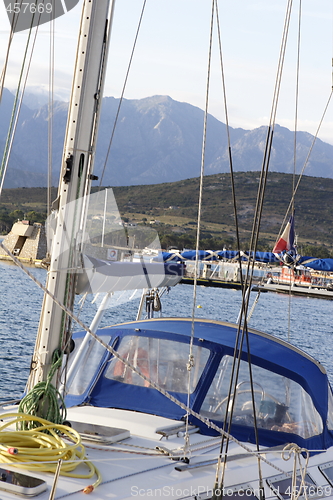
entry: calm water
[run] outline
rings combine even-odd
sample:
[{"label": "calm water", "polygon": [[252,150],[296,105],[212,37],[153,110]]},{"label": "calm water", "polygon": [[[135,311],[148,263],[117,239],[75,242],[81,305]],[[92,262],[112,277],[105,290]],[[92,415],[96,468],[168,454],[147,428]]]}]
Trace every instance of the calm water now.
[{"label": "calm water", "polygon": [[[22,393],[29,371],[31,356],[33,350],[42,299],[42,291],[21,270],[10,264],[0,262],[1,283],[0,320],[0,339],[1,343],[0,358],[0,401],[17,397]],[[332,313],[333,301],[319,299],[296,297],[267,293],[261,295],[249,325],[287,340],[288,336],[288,312],[290,308],[290,341],[319,360],[327,370],[332,384],[333,382],[333,350]],[[240,292],[230,290],[199,287],[197,295],[197,304],[202,308],[196,308],[196,316],[235,322],[239,312],[241,297]],[[190,316],[193,293],[193,287],[186,285],[178,285],[162,298],[163,314],[167,316]],[[139,298],[129,301],[123,297],[114,297],[113,306],[106,311],[102,326],[135,319]],[[96,310],[96,305],[91,303],[91,299],[85,305],[85,313],[80,313],[80,318],[89,324]],[[45,282],[46,273],[43,269],[28,268],[40,281]],[[257,294],[251,293],[251,304]]]}]

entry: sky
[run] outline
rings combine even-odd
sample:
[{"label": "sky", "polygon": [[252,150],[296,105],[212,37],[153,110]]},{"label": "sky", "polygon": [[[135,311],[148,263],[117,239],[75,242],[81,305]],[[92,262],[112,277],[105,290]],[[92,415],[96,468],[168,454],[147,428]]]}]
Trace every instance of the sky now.
[{"label": "sky", "polygon": [[[168,95],[178,101],[187,102],[203,109],[205,105],[211,9],[211,0],[148,0],[130,74],[124,96],[128,99],[139,99],[155,95]],[[231,126],[252,129],[267,124],[269,120],[284,22],[288,0],[219,0],[219,9],[229,122]],[[301,42],[298,111],[297,129],[315,134],[332,89],[332,54],[333,41],[332,2],[328,0],[302,0]],[[143,0],[116,0],[106,84],[104,96],[120,97]],[[77,36],[82,4],[82,0],[74,9],[56,20],[55,94],[64,99],[69,99]],[[295,129],[297,48],[300,0],[294,1],[289,37],[276,122],[292,130]],[[47,89],[49,74],[49,24],[41,26],[27,85],[36,89]],[[225,121],[216,25],[213,37],[212,64],[209,99],[209,112],[221,121]],[[15,34],[5,84],[7,88],[14,89],[17,85],[19,70],[27,37],[27,31]],[[0,65],[3,66],[9,33],[9,23],[2,1],[0,7]],[[319,134],[320,139],[333,144],[333,102],[329,107]]]}]

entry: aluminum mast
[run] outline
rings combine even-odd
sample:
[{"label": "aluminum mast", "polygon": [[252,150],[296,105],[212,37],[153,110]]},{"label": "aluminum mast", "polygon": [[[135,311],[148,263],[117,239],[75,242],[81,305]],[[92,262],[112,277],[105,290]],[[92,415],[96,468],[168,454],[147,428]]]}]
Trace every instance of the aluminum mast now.
[{"label": "aluminum mast", "polygon": [[[47,279],[47,289],[68,308],[72,309],[74,301],[76,274],[80,260],[79,256],[80,240],[85,222],[85,195],[89,194],[92,176],[97,133],[101,106],[112,20],[115,0],[84,0],[81,21],[70,104],[68,115],[57,201],[53,204],[54,212],[51,253],[51,261]],[[55,303],[49,295],[45,294],[27,389],[32,389],[35,384],[46,379],[51,366],[54,351],[59,348],[63,351],[69,338],[70,322],[66,314]]]}]

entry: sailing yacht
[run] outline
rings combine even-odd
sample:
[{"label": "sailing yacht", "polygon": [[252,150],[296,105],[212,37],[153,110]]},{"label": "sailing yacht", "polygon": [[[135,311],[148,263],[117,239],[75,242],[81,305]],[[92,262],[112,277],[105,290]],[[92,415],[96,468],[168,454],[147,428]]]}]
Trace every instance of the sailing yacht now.
[{"label": "sailing yacht", "polygon": [[[48,499],[80,499],[84,492],[97,499],[166,498],[193,500],[232,497],[236,500],[244,496],[259,500],[307,497],[333,498],[333,396],[325,368],[308,354],[282,340],[248,327],[246,319],[247,308],[244,301],[239,324],[191,318],[154,318],[152,312],[158,309],[158,288],[175,285],[181,278],[181,265],[145,261],[143,257],[136,261],[110,261],[92,252],[94,244],[85,234],[88,195],[93,173],[93,162],[114,4],[108,0],[84,0],[75,70],[58,194],[48,226],[51,243],[50,264],[35,349],[25,395],[18,404],[5,405],[1,411],[0,442],[1,473],[0,478],[0,499],[5,500],[21,497]],[[104,304],[89,328],[72,312],[75,293],[104,293],[109,301],[112,291],[134,288],[144,288],[143,299],[149,298],[149,318],[121,324],[98,328]],[[77,322],[82,329],[71,335],[73,322]],[[14,263],[24,268],[13,255]]]}]

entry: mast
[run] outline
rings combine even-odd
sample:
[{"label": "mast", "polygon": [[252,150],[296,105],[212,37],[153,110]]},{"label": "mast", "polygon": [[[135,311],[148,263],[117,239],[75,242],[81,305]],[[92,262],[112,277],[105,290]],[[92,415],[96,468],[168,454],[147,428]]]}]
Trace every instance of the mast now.
[{"label": "mast", "polygon": [[[115,0],[84,0],[80,28],[70,103],[68,115],[61,171],[57,198],[53,205],[51,259],[46,286],[50,293],[71,310],[74,304],[76,276],[80,263],[80,245],[86,217],[85,198],[89,193],[91,185],[97,134],[101,107],[111,27]],[[53,353],[59,349],[63,353],[70,339],[70,321],[66,314],[55,303],[49,295],[45,294],[27,388],[30,391],[38,382],[45,381],[52,365]]]}]

